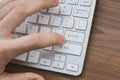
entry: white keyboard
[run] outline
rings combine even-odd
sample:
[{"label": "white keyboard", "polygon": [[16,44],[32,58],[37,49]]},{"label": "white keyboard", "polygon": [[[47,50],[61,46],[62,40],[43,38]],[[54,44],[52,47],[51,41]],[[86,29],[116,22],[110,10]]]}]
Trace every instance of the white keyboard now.
[{"label": "white keyboard", "polygon": [[52,8],[51,8],[44,10],[41,11],[28,17],[20,26],[15,29],[13,33],[13,37],[16,38],[26,35],[43,32],[55,32],[65,36],[65,37],[67,41],[64,45],[60,46],[52,46],[37,50],[32,50],[34,51],[27,52],[22,55],[19,56],[12,62],[18,64],[46,70],[62,73],[76,76],[80,75],[82,72],[84,61],[88,43],[90,33],[92,22],[93,17],[96,3],[96,0],[60,0],[60,2],[59,6]]}]

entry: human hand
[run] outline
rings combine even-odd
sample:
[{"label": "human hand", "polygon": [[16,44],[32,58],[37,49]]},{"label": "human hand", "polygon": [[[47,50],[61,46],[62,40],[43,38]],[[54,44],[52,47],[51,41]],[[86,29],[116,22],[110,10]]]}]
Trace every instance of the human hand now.
[{"label": "human hand", "polygon": [[43,77],[34,73],[16,73],[12,74],[4,72],[4,71],[6,64],[17,56],[21,54],[30,50],[37,49],[45,47],[52,45],[61,45],[65,42],[65,38],[62,36],[56,33],[44,33],[34,34],[26,36],[16,39],[12,39],[11,37],[11,33],[13,29],[18,26],[21,22],[25,20],[26,17],[36,12],[46,8],[53,7],[58,5],[58,0],[4,0],[0,2],[0,80],[44,80]]}]

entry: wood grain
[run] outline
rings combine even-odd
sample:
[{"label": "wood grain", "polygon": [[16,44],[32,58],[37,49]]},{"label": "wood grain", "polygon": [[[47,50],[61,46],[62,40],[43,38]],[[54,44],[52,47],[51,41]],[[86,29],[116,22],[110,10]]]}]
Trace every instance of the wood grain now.
[{"label": "wood grain", "polygon": [[85,63],[84,70],[81,76],[75,77],[62,74],[52,72],[41,70],[30,68],[22,66],[15,65],[13,64],[9,64],[7,67],[6,71],[11,72],[26,72],[26,71],[30,72],[34,72],[40,74],[46,78],[46,80],[120,80],[120,0],[98,0],[97,3],[94,19],[91,34],[89,44],[86,57]]}]

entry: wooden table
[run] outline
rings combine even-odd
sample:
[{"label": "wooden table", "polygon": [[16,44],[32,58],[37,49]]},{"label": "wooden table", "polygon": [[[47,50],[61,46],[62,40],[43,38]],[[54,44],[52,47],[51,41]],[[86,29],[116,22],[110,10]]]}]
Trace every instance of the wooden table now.
[{"label": "wooden table", "polygon": [[75,77],[62,74],[52,72],[41,70],[25,67],[12,64],[9,64],[7,67],[6,71],[11,72],[27,72],[25,71],[31,72],[29,71],[34,72],[40,74],[46,78],[46,80],[120,80],[120,0],[98,0],[93,23],[90,39],[85,62],[84,70],[81,76]]}]

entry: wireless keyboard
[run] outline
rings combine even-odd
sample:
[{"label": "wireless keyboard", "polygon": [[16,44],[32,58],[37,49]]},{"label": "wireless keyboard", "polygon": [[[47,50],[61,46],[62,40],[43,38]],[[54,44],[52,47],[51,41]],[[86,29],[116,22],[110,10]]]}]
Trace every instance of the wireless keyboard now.
[{"label": "wireless keyboard", "polygon": [[89,38],[92,22],[93,17],[96,3],[96,0],[60,0],[60,2],[59,6],[52,8],[46,9],[36,13],[28,17],[20,26],[15,29],[13,33],[13,37],[16,38],[27,35],[36,33],[45,32],[55,32],[64,36],[65,36],[66,40],[67,40],[65,44],[61,46],[52,46],[41,49],[35,50],[28,52],[24,53],[24,54],[17,57],[12,61],[13,63],[22,65],[36,68],[41,69],[57,72],[71,75],[76,76],[80,75],[82,72],[83,66],[87,48]]}]

